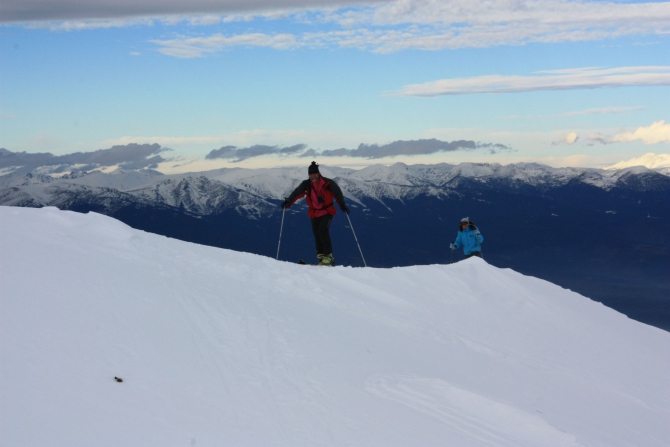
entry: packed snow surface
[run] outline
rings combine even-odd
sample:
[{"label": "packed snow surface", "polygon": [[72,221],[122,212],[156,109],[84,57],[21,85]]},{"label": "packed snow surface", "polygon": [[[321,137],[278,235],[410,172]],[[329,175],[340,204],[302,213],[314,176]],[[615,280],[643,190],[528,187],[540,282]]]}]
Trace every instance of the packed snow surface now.
[{"label": "packed snow surface", "polygon": [[477,258],[454,264],[385,269],[303,266],[259,256],[186,243],[132,229],[116,220],[95,213],[81,214],[50,209],[0,207],[1,385],[0,445],[4,447],[177,446],[608,446],[670,446],[670,334],[632,320],[594,301],[541,280],[494,267]]}]

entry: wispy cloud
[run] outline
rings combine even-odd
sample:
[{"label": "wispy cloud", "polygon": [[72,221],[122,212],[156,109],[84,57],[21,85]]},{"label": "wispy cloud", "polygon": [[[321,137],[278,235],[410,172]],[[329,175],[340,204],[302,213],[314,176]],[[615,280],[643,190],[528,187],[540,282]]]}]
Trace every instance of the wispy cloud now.
[{"label": "wispy cloud", "polygon": [[378,5],[355,12],[334,12],[327,18],[349,28],[393,27],[403,32],[382,32],[375,35],[363,32],[357,33],[367,46],[378,52],[389,52],[409,48],[432,50],[447,48],[487,47],[497,45],[519,45],[531,42],[545,43],[599,40],[627,35],[665,35],[670,27],[670,10],[667,3],[623,4],[616,2],[606,2],[551,0],[490,0],[486,1],[458,0],[448,1],[403,0]]},{"label": "wispy cloud", "polygon": [[276,20],[293,18],[297,20],[302,14],[292,8],[291,10],[275,10],[237,14],[198,14],[116,18],[105,18],[62,20],[33,21],[22,24],[28,28],[35,29],[48,29],[52,31],[77,31],[114,28],[121,28],[162,25],[169,26],[184,24],[191,26],[211,26],[223,23],[246,22],[251,22],[255,20]]},{"label": "wispy cloud", "polygon": [[565,113],[559,116],[571,116],[594,115],[617,114],[633,111],[640,110],[645,110],[647,107],[637,106],[631,107],[617,107],[595,108],[588,109],[581,111],[577,111]]},{"label": "wispy cloud", "polygon": [[649,126],[644,126],[637,128],[634,132],[626,131],[620,132],[612,136],[608,136],[598,133],[590,135],[588,140],[605,144],[616,143],[625,143],[639,141],[646,144],[670,143],[670,124],[662,120],[653,123]]},{"label": "wispy cloud", "polygon": [[378,53],[388,53],[408,49],[434,50],[468,48],[483,48],[501,45],[521,45],[533,42],[544,43],[591,41],[635,35],[667,35],[670,31],[670,8],[668,3],[623,4],[616,2],[569,1],[559,0],[453,0],[448,2],[435,0],[400,0],[359,8],[337,9],[320,14],[319,21],[334,23],[341,26],[341,30],[318,31],[302,35],[297,38],[307,45],[361,49]]},{"label": "wispy cloud", "polygon": [[45,28],[54,31],[78,31],[115,28],[122,28],[138,26],[154,26],[155,20],[148,18],[134,18],[130,19],[104,19],[82,20],[51,21],[45,22],[31,22],[27,24],[27,28],[38,29]]},{"label": "wispy cloud", "polygon": [[269,35],[260,33],[248,34],[236,35],[228,37],[221,34],[216,34],[210,37],[198,38],[179,38],[168,40],[155,40],[151,42],[161,45],[160,53],[181,58],[188,58],[201,57],[206,54],[222,51],[224,49],[238,46],[261,47],[266,47],[283,50],[294,48],[299,45],[296,41],[295,36],[288,34]]},{"label": "wispy cloud", "polygon": [[15,167],[22,167],[28,169],[32,169],[45,166],[55,166],[65,167],[77,165],[85,165],[87,169],[120,165],[122,167],[129,169],[138,169],[155,166],[159,163],[166,161],[160,154],[170,150],[155,144],[129,144],[124,146],[116,146],[91,152],[80,152],[57,156],[50,153],[38,153],[12,152],[5,149],[0,149],[0,168]]},{"label": "wispy cloud", "polygon": [[596,143],[606,144],[610,143],[610,138],[600,133],[594,133],[590,135],[589,134],[588,140],[592,142],[598,142]]},{"label": "wispy cloud", "polygon": [[239,162],[251,158],[269,155],[281,155],[279,156],[293,155],[306,149],[306,145],[302,144],[299,144],[287,147],[270,146],[262,145],[257,145],[245,148],[239,148],[235,146],[225,146],[215,150],[212,150],[205,158],[209,160],[220,159],[227,159],[233,162]]},{"label": "wispy cloud", "polygon": [[400,156],[428,155],[442,152],[471,151],[477,149],[483,149],[492,154],[502,151],[514,151],[509,146],[498,143],[485,143],[466,140],[461,140],[449,142],[435,139],[425,139],[423,140],[395,141],[391,143],[381,145],[377,144],[360,144],[356,149],[349,149],[345,148],[328,150],[307,149],[307,145],[301,144],[286,147],[263,145],[257,145],[241,148],[234,146],[225,146],[210,152],[205,158],[208,160],[223,159],[235,162],[239,162],[252,158],[270,155],[308,157],[318,156],[327,157],[343,157],[373,159],[390,158]]},{"label": "wispy cloud", "polygon": [[597,68],[586,68],[538,72],[532,76],[487,75],[465,78],[444,79],[427,83],[407,85],[396,91],[385,95],[390,96],[427,96],[454,95],[478,93],[510,93],[551,90],[585,89],[633,86],[653,86],[670,85],[670,66],[639,66],[637,67],[622,67],[605,69]]},{"label": "wispy cloud", "polygon": [[334,10],[324,15],[325,19],[350,27],[370,23],[382,26],[409,24],[434,25],[459,25],[466,24],[485,25],[495,23],[544,23],[554,26],[566,24],[602,25],[616,23],[629,26],[638,21],[645,20],[655,23],[661,23],[670,16],[665,3],[624,4],[612,1],[601,1],[597,2],[574,0],[519,0],[515,1],[503,0],[453,0],[449,1],[431,0],[400,0],[389,2],[379,2],[366,8],[339,10]]},{"label": "wispy cloud", "polygon": [[495,153],[500,150],[512,150],[507,146],[502,144],[486,143],[480,143],[469,140],[461,140],[449,142],[432,139],[424,139],[426,140],[396,141],[385,145],[369,144],[361,144],[355,149],[339,149],[322,151],[319,155],[333,157],[356,157],[370,159],[374,159],[390,157],[403,156],[422,155],[463,150],[487,149],[490,153]]}]

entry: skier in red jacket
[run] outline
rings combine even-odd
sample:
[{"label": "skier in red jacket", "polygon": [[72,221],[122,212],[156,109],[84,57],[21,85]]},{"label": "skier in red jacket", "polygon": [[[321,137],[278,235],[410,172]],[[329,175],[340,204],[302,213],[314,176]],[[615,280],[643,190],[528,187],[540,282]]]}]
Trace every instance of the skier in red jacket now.
[{"label": "skier in red jacket", "polygon": [[342,191],[336,183],[332,180],[321,176],[316,162],[312,162],[308,169],[309,179],[302,182],[281,205],[282,208],[289,208],[298,200],[304,196],[308,207],[308,215],[311,220],[316,246],[317,256],[320,265],[334,266],[334,260],[331,240],[329,232],[329,227],[333,217],[336,213],[333,201],[334,197],[343,212],[349,214],[350,210],[346,205]]}]

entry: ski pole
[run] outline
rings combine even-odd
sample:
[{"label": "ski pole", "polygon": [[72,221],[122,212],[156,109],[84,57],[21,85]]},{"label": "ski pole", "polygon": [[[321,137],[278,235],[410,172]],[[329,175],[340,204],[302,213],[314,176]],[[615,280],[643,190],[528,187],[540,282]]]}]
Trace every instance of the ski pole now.
[{"label": "ski pole", "polygon": [[453,264],[453,254],[454,250],[452,248],[451,251],[451,257],[450,264]]},{"label": "ski pole", "polygon": [[279,253],[281,241],[282,234],[283,228],[284,217],[286,208],[283,208],[281,224],[280,229],[279,241],[276,258],[278,260]]},{"label": "ski pole", "polygon": [[481,247],[481,242],[479,242],[479,232],[477,231],[475,235],[476,240],[478,244],[480,253],[482,259],[484,259],[483,254],[482,245]]},{"label": "ski pole", "polygon": [[348,213],[344,213],[346,214],[356,242],[358,246],[359,250],[360,253],[364,263],[364,266],[367,267],[367,265],[362,252],[361,248],[354,231],[353,226],[349,217]]}]

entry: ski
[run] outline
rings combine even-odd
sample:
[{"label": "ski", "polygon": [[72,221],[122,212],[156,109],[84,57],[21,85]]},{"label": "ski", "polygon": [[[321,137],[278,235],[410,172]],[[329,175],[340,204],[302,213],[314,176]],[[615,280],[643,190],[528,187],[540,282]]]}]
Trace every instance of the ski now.
[{"label": "ski", "polygon": [[298,262],[298,264],[303,265],[313,266],[324,267],[334,267],[334,265],[313,264],[309,264],[307,263],[302,259],[301,258]]}]

